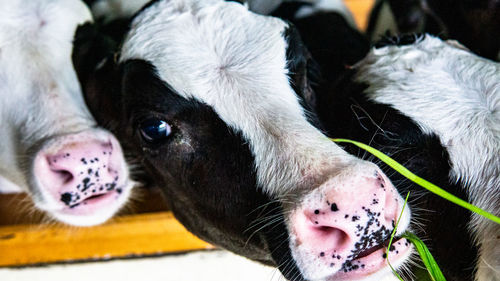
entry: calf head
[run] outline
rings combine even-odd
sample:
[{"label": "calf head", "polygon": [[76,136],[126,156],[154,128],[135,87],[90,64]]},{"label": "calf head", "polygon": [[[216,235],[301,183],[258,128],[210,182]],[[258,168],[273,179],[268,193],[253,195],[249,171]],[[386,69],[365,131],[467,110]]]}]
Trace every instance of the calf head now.
[{"label": "calf head", "polygon": [[[374,280],[390,272],[381,249],[389,237],[397,217],[402,209],[403,201],[389,180],[376,165],[351,156],[332,142],[315,126],[314,115],[305,109],[313,98],[307,79],[310,57],[293,26],[279,19],[250,13],[241,3],[219,1],[175,1],[155,1],[144,9],[133,20],[117,59],[105,58],[89,75],[85,53],[92,48],[84,43],[75,51],[80,80],[84,83],[87,100],[98,120],[105,120],[122,141],[124,147],[138,158],[156,183],[163,189],[175,215],[189,230],[206,240],[248,257],[280,268],[287,278],[294,280],[326,280],[355,279]],[[411,246],[402,242],[389,255],[396,266],[401,265],[411,253]],[[408,227],[410,213],[406,208],[398,233]],[[114,109],[104,112],[98,110],[102,104],[112,105]]]},{"label": "calf head", "polygon": [[128,171],[120,145],[113,135],[103,129],[97,128],[94,120],[85,106],[78,81],[71,62],[72,41],[77,25],[91,20],[90,13],[83,3],[78,1],[29,1],[11,1],[2,6],[0,26],[0,94],[2,98],[0,113],[2,120],[1,132],[4,138],[0,146],[0,175],[15,183],[31,195],[36,206],[58,220],[75,225],[90,225],[103,222],[110,217],[122,206],[130,192],[132,183],[128,177]]}]

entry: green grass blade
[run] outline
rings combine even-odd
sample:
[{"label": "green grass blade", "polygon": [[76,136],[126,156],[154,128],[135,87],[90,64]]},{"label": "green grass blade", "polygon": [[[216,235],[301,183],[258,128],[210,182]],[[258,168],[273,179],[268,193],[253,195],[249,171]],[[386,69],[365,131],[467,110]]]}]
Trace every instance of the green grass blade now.
[{"label": "green grass blade", "polygon": [[407,232],[401,236],[407,239],[413,243],[423,262],[428,271],[428,273],[432,281],[446,281],[446,280],[435,260],[431,254],[427,247],[415,234]]},{"label": "green grass blade", "polygon": [[[407,232],[402,235],[402,237],[408,239],[415,247],[420,256],[422,261],[427,269],[427,272],[432,281],[446,281],[446,280],[439,267],[437,263],[430,252],[427,247],[414,233]],[[391,269],[393,273],[399,280],[404,281],[401,276],[397,273],[390,263],[388,249],[390,249],[394,237],[398,227],[403,213],[407,203],[410,193],[408,192],[401,212],[398,218],[390,238],[389,243],[386,249],[386,256],[388,264]]]},{"label": "green grass blade", "polygon": [[330,139],[336,142],[341,142],[350,143],[355,145],[369,152],[410,180],[414,182],[432,192],[454,203],[471,211],[487,218],[499,224],[500,224],[500,218],[469,203],[457,197],[437,186],[429,182],[424,179],[419,177],[411,172],[403,166],[388,156],[384,154],[378,150],[369,146],[359,142],[346,139]]}]

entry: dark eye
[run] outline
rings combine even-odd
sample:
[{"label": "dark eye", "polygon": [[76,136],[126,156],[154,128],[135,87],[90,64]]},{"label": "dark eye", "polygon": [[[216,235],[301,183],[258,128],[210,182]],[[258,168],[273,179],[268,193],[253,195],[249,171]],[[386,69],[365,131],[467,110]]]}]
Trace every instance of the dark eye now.
[{"label": "dark eye", "polygon": [[142,122],[139,129],[142,137],[146,142],[155,143],[160,142],[164,140],[171,134],[172,130],[170,125],[166,121],[155,118],[151,118]]}]

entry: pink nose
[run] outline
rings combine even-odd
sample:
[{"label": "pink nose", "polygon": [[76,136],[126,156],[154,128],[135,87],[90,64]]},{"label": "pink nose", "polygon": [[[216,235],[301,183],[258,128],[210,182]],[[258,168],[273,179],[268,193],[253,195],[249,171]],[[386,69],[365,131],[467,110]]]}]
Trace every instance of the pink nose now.
[{"label": "pink nose", "polygon": [[292,230],[296,237],[296,244],[309,255],[313,255],[320,259],[327,267],[347,270],[346,266],[359,266],[350,264],[350,261],[367,255],[374,251],[388,239],[391,233],[398,215],[401,200],[393,185],[381,171],[371,171],[361,174],[357,173],[348,177],[331,179],[307,196],[300,207],[294,212],[291,218]]},{"label": "pink nose", "polygon": [[96,198],[110,192],[121,192],[119,183],[122,182],[121,175],[123,172],[123,158],[121,154],[121,150],[116,140],[113,137],[105,141],[91,138],[76,139],[73,137],[69,137],[63,139],[56,149],[45,149],[40,152],[35,160],[34,172],[40,183],[40,188],[47,192],[57,201],[71,208],[76,207],[86,200],[92,198]]}]

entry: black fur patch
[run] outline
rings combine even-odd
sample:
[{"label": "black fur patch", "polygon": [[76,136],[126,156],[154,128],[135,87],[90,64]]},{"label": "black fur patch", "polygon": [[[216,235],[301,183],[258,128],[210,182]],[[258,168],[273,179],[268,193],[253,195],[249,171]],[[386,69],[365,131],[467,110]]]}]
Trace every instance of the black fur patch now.
[{"label": "black fur patch", "polygon": [[[278,265],[271,258],[268,251],[272,238],[286,233],[286,229],[271,225],[253,233],[263,225],[252,228],[263,214],[276,217],[280,215],[278,207],[265,212],[254,211],[271,200],[257,186],[254,165],[254,159],[246,142],[239,133],[234,131],[223,122],[209,105],[183,98],[157,76],[155,68],[148,62],[141,60],[129,60],[120,65],[120,95],[116,101],[122,105],[120,116],[112,130],[122,142],[125,150],[141,162],[147,172],[164,192],[169,205],[176,216],[187,229],[205,240],[252,259],[271,265]],[[151,145],[143,141],[137,129],[142,120],[152,117],[159,118],[167,122],[173,128],[168,140],[162,143]]]},{"label": "black fur patch", "polygon": [[312,86],[317,84],[319,74],[319,70],[316,62],[312,59],[311,55],[305,46],[298,31],[292,23],[289,23],[289,27],[284,32],[284,36],[287,43],[286,57],[287,61],[287,66],[289,73],[291,85],[295,92],[300,98],[301,106],[306,110],[308,121],[315,126],[320,126],[316,116],[311,112],[315,112],[316,102],[316,97],[314,94]]},{"label": "black fur patch", "polygon": [[413,34],[393,35],[388,34],[375,43],[374,42],[374,47],[377,48],[382,48],[388,46],[398,46],[411,45],[418,41],[420,37],[421,39],[425,39],[425,34],[417,34]]},{"label": "black fur patch", "polygon": [[[296,19],[287,7],[293,5],[293,3],[283,3],[272,15],[292,22],[300,33],[304,43],[317,64],[315,68],[319,69],[319,74],[316,70],[316,86],[329,81],[333,81],[339,78],[340,74],[344,72],[346,67],[354,64],[360,60],[368,53],[370,46],[368,40],[360,33],[349,25],[341,14],[333,12],[319,12],[303,18]],[[312,87],[316,90],[318,88]]]}]

